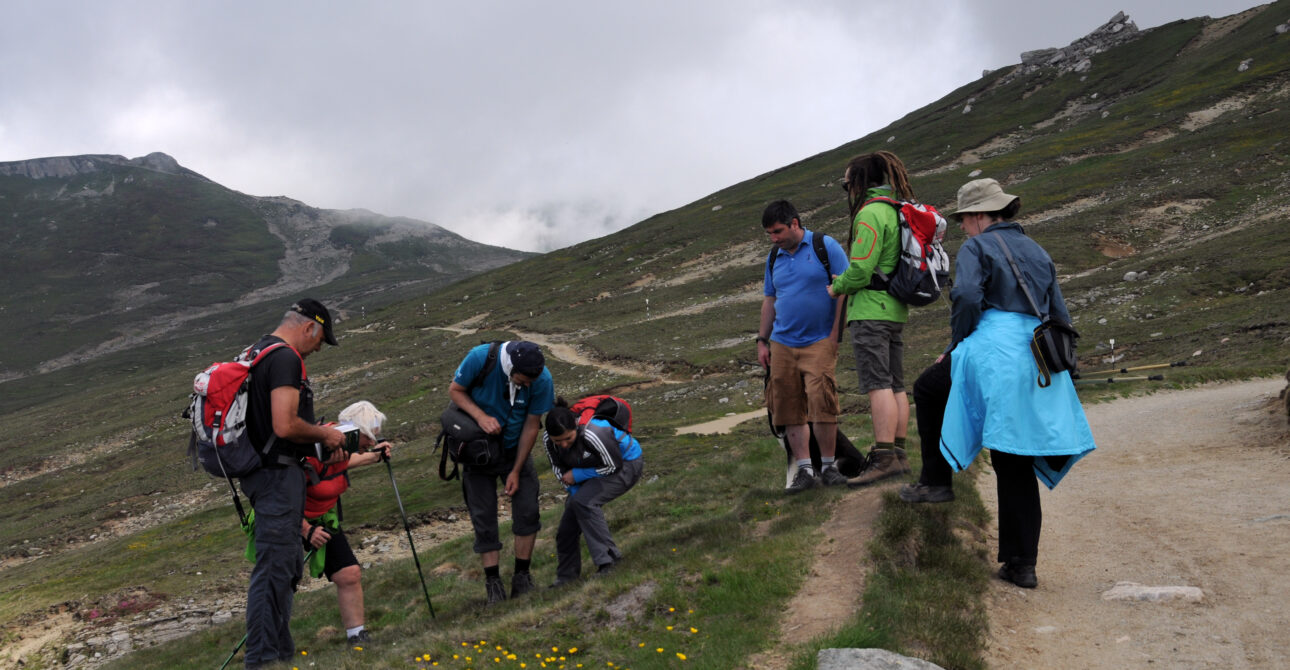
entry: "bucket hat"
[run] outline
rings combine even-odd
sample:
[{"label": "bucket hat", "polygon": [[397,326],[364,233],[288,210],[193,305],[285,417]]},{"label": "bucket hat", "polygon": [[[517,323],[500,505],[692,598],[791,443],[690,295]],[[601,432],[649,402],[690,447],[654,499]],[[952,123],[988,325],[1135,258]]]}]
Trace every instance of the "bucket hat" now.
[{"label": "bucket hat", "polygon": [[1008,194],[1003,191],[997,180],[990,178],[983,178],[968,182],[959,189],[957,195],[957,209],[950,216],[956,220],[960,220],[962,214],[980,212],[996,212],[1002,210],[1014,201],[1019,200],[1019,196]]}]

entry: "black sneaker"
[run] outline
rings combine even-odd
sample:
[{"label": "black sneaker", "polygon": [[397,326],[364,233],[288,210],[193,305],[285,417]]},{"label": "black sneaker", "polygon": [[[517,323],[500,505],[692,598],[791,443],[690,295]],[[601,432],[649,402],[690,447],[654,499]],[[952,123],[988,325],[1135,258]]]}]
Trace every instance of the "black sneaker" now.
[{"label": "black sneaker", "polygon": [[535,583],[530,572],[518,572],[513,575],[511,586],[511,592],[510,597],[513,598],[520,596],[534,590]]},{"label": "black sneaker", "polygon": [[351,647],[369,645],[373,642],[372,638],[365,628],[357,633],[348,637],[348,643]]},{"label": "black sneaker", "polygon": [[823,468],[819,476],[819,481],[822,486],[838,486],[848,484],[848,479],[840,472],[838,468],[831,464]]},{"label": "black sneaker", "polygon": [[610,576],[616,571],[616,563],[612,562],[601,565],[599,565],[597,571],[591,576],[599,578]]},{"label": "black sneaker", "polygon": [[500,576],[488,576],[486,579],[487,605],[491,605],[496,604],[506,600],[507,598],[504,585]]},{"label": "black sneaker", "polygon": [[1037,578],[1035,572],[1035,566],[1029,565],[1012,565],[1004,563],[1000,568],[997,575],[1000,579],[1011,583],[1022,588],[1032,589],[1037,587]]},{"label": "black sneaker", "polygon": [[558,577],[553,583],[548,586],[549,589],[559,589],[574,583],[581,579],[578,577],[566,578]]},{"label": "black sneaker", "polygon": [[901,500],[911,503],[940,503],[953,501],[955,497],[951,486],[933,486],[921,483],[915,483],[902,486],[898,494]]},{"label": "black sneaker", "polygon": [[817,487],[819,483],[816,477],[810,472],[804,468],[799,468],[791,484],[785,489],[785,493],[789,494],[793,494]]}]

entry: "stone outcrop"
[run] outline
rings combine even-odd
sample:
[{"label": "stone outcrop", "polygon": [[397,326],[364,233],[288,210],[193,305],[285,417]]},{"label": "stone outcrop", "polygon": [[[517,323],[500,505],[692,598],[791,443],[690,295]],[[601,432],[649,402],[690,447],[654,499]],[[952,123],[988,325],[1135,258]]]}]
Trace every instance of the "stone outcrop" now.
[{"label": "stone outcrop", "polygon": [[53,177],[62,178],[98,172],[106,165],[132,166],[169,174],[188,174],[194,176],[198,175],[181,167],[173,157],[161,152],[154,152],[142,157],[129,159],[119,155],[85,155],[42,158],[10,162],[0,162],[0,176],[22,176],[34,179]]},{"label": "stone outcrop", "polygon": [[1087,35],[1062,48],[1050,48],[1021,53],[1021,64],[1011,76],[1030,74],[1044,68],[1056,68],[1059,74],[1070,72],[1084,72],[1091,68],[1091,57],[1137,38],[1141,33],[1137,27],[1124,12],[1119,12],[1106,23]]}]

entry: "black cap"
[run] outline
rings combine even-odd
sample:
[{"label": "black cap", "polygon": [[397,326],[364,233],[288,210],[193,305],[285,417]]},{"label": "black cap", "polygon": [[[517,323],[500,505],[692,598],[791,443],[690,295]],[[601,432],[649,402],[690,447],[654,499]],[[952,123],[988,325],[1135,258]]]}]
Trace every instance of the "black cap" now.
[{"label": "black cap", "polygon": [[314,320],[323,326],[325,342],[334,346],[338,344],[333,332],[333,321],[327,308],[319,301],[309,298],[303,298],[291,306],[292,311]]},{"label": "black cap", "polygon": [[508,344],[507,352],[511,359],[513,371],[534,379],[541,375],[545,364],[544,357],[539,347],[535,343],[527,341],[516,341]]}]

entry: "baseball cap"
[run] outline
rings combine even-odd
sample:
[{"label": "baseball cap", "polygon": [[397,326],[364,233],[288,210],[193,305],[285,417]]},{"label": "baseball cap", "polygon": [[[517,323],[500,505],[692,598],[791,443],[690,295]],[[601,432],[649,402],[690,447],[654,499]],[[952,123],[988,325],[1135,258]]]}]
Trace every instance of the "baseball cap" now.
[{"label": "baseball cap", "polygon": [[525,341],[516,341],[508,344],[507,351],[512,363],[512,370],[531,378],[537,378],[543,371],[545,364],[544,356],[536,343]]},{"label": "baseball cap", "polygon": [[324,340],[329,344],[334,346],[339,345],[333,333],[333,321],[327,308],[319,301],[309,298],[303,298],[291,306],[292,311],[314,320],[323,326]]}]

